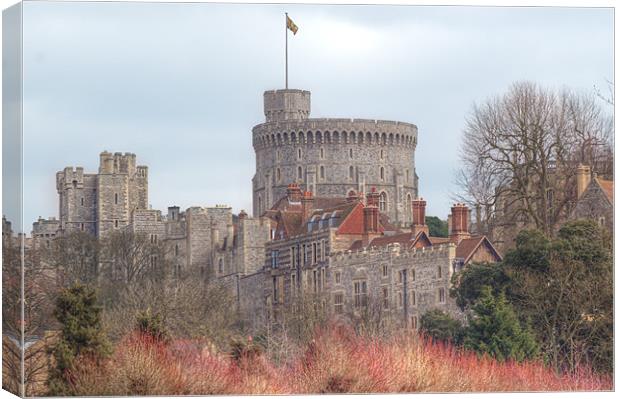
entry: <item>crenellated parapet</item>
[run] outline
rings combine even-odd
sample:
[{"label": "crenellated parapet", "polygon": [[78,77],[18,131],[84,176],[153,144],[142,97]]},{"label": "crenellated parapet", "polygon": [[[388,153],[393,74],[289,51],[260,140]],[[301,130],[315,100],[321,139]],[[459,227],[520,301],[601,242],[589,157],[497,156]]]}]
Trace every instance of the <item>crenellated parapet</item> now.
[{"label": "crenellated parapet", "polygon": [[255,149],[270,148],[277,146],[313,144],[359,144],[389,146],[405,146],[413,148],[417,145],[417,126],[413,124],[404,122],[382,120],[358,119],[315,118],[302,120],[289,120],[264,123],[253,127],[253,145]]}]

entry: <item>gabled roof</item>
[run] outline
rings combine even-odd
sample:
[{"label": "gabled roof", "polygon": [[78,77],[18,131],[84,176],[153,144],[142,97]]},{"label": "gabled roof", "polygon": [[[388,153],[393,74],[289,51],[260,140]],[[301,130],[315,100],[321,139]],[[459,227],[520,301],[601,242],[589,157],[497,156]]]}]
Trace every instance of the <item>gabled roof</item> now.
[{"label": "gabled roof", "polygon": [[476,237],[466,238],[461,240],[456,249],[456,257],[463,259],[466,264],[481,246],[485,246],[495,257],[498,261],[502,259],[498,252],[493,246],[486,236],[474,236]]},{"label": "gabled roof", "polygon": [[594,178],[593,180],[599,185],[601,189],[604,193],[609,201],[613,206],[614,188],[614,184],[613,180],[606,180],[598,178]]}]

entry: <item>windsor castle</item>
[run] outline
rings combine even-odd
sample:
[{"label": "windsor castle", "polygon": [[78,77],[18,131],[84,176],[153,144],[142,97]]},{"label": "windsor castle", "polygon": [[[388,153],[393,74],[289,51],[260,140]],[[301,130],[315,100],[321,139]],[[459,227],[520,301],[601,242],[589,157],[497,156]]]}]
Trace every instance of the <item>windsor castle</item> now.
[{"label": "windsor castle", "polygon": [[470,233],[470,211],[464,204],[454,204],[449,214],[449,237],[431,237],[425,218],[426,201],[419,197],[415,160],[418,135],[417,127],[410,123],[380,120],[311,118],[310,91],[288,89],[264,92],[265,122],[253,127],[252,136],[256,159],[256,173],[252,179],[253,207],[251,216],[244,211],[234,215],[229,206],[179,208],[171,205],[165,213],[148,207],[148,166],[138,165],[135,154],[101,152],[98,173],[87,173],[80,167],[67,167],[56,173],[59,213],[58,218],[40,219],[33,224],[32,247],[46,248],[55,237],[78,231],[102,238],[116,230],[144,234],[166,246],[170,263],[175,270],[198,270],[204,278],[219,280],[231,288],[241,309],[258,317],[275,317],[278,309],[303,292],[315,293],[333,313],[358,313],[373,301],[390,318],[403,325],[416,328],[419,316],[428,310],[438,308],[459,316],[457,307],[448,294],[452,275],[471,261],[499,261],[501,257],[487,237]]}]

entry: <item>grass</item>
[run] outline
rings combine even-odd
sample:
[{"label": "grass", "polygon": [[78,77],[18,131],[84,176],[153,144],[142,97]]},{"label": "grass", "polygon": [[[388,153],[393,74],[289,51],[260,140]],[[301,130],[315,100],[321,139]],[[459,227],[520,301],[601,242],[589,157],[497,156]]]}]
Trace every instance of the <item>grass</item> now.
[{"label": "grass", "polygon": [[169,395],[258,394],[349,393],[551,391],[596,391],[613,389],[612,377],[593,374],[586,367],[572,374],[559,375],[539,362],[499,362],[422,338],[407,332],[388,340],[360,337],[347,327],[333,325],[316,333],[301,355],[280,366],[276,366],[250,344],[247,350],[237,350],[234,356],[216,352],[201,341],[180,340],[163,343],[144,335],[132,334],[121,341],[110,358],[98,363],[84,358],[69,376],[74,394],[81,396],[104,395]]}]

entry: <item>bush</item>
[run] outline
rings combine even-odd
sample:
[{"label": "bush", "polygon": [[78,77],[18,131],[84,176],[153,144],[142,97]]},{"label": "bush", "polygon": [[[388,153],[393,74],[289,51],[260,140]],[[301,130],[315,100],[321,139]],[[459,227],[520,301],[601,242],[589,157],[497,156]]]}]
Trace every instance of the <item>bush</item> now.
[{"label": "bush", "polygon": [[459,346],[462,342],[464,334],[464,330],[461,322],[453,318],[449,315],[441,310],[435,309],[422,314],[421,321],[420,331],[430,337],[434,340],[446,343],[452,343]]}]

